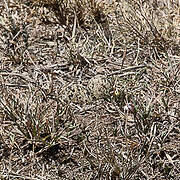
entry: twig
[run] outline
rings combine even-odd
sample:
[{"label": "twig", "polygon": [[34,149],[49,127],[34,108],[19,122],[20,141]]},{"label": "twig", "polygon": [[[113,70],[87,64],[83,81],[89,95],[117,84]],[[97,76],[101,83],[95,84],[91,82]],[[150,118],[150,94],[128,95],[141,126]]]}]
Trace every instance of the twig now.
[{"label": "twig", "polygon": [[126,46],[123,54],[123,55],[121,67],[121,71],[122,70],[124,63],[124,62],[126,58],[127,50]]},{"label": "twig", "polygon": [[24,88],[28,89],[29,87],[27,85],[13,84],[3,84],[5,85],[0,85],[0,86],[4,86],[13,87]]},{"label": "twig", "polygon": [[75,37],[76,31],[77,21],[77,17],[75,12],[74,22],[72,34],[72,42],[75,43]]},{"label": "twig", "polygon": [[[120,70],[113,72],[109,74],[106,75],[109,76],[121,74],[121,77],[128,75],[135,74],[135,72],[128,72],[126,71],[132,71],[138,69],[144,68],[148,66],[145,65],[142,65],[138,66],[134,66],[130,67]],[[126,73],[123,74],[121,73],[126,72],[128,73]]]},{"label": "twig", "polygon": [[15,73],[7,73],[1,72],[0,75],[5,76],[17,76],[23,79],[28,82],[34,83],[34,81],[28,77],[25,76],[21,74]]},{"label": "twig", "polygon": [[134,61],[137,66],[138,63],[137,61],[139,56],[140,50],[140,38],[138,38],[138,44],[137,53],[136,57]]},{"label": "twig", "polygon": [[6,178],[21,178],[29,180],[38,180],[38,178],[33,178],[31,177],[18,175],[14,173],[12,173],[0,171],[1,174],[0,175],[1,177]]}]

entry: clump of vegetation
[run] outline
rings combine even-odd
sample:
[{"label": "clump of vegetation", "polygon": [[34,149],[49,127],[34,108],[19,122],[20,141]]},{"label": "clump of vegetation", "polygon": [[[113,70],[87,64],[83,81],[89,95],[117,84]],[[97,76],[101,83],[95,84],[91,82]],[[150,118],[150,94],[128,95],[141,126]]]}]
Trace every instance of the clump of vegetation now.
[{"label": "clump of vegetation", "polygon": [[126,180],[135,179],[179,179],[179,157],[180,151],[179,144],[180,88],[180,53],[179,49],[180,35],[179,22],[180,8],[179,1],[153,1],[101,0],[28,0],[14,1],[4,0],[0,4],[0,59],[1,63],[0,80],[0,140],[1,178],[6,179],[120,179]]}]

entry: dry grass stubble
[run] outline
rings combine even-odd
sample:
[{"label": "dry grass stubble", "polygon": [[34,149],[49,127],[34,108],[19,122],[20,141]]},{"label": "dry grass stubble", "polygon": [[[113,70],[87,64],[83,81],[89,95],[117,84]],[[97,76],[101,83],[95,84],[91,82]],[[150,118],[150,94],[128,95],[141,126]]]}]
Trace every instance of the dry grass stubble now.
[{"label": "dry grass stubble", "polygon": [[117,1],[97,1],[90,0],[72,1],[64,0],[42,1],[38,0],[20,1],[3,0],[0,4],[0,58],[1,62],[0,75],[0,157],[1,161],[0,168],[1,179],[121,179],[125,180],[134,179],[179,179],[180,129],[180,100],[180,57],[179,44],[180,28],[179,24],[180,8],[179,1],[127,1],[123,0]]}]

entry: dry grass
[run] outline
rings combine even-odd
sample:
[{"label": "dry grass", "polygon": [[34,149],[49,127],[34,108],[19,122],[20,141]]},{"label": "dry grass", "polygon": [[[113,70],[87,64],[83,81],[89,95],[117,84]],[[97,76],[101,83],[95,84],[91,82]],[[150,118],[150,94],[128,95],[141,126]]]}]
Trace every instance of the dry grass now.
[{"label": "dry grass", "polygon": [[180,97],[180,5],[178,0],[171,1],[163,0],[135,1],[121,0],[117,1],[73,0],[1,0],[0,5],[0,122],[0,175],[2,179],[108,179],[136,180],[140,179],[155,180],[176,179],[180,178]]}]

